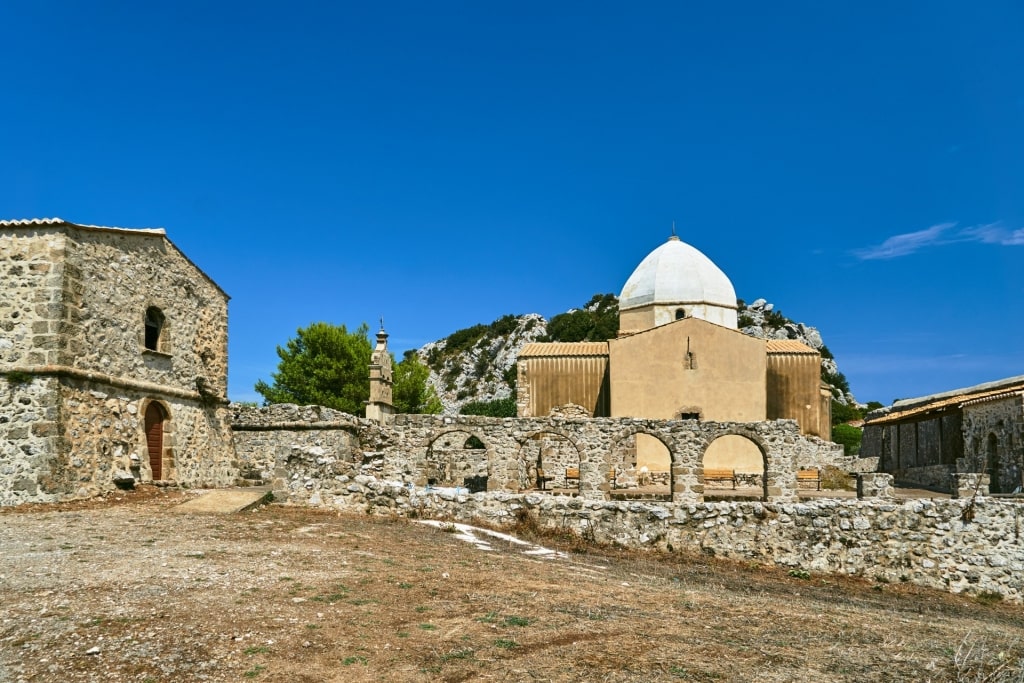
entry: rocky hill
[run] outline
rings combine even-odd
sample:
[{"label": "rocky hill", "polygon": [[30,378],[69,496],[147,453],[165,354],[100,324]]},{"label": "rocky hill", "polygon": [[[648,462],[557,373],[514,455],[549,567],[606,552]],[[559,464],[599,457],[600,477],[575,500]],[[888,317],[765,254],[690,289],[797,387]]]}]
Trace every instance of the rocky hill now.
[{"label": "rocky hill", "polygon": [[[573,341],[606,339],[617,330],[618,308],[614,294],[595,295],[585,306],[553,317],[550,322],[539,314],[507,315],[489,324],[482,324],[460,330],[445,338],[427,344],[416,351],[430,369],[429,383],[433,386],[443,405],[445,414],[457,414],[466,403],[492,401],[512,396],[518,353],[525,344],[536,341]],[[843,404],[856,405],[849,386],[816,328],[790,320],[764,299],[757,299],[752,304],[739,306],[739,324],[742,332],[759,339],[797,339],[822,353],[822,378],[832,386],[834,399]]]}]

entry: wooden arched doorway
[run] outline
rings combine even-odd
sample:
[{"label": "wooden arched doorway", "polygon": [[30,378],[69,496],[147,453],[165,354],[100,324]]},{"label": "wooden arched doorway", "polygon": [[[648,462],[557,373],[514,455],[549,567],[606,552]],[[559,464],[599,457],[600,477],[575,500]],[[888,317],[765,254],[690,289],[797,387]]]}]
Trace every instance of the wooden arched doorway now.
[{"label": "wooden arched doorway", "polygon": [[160,404],[155,401],[151,401],[146,408],[145,417],[145,430],[148,455],[153,481],[161,480],[163,476],[164,426],[167,415],[166,412]]}]

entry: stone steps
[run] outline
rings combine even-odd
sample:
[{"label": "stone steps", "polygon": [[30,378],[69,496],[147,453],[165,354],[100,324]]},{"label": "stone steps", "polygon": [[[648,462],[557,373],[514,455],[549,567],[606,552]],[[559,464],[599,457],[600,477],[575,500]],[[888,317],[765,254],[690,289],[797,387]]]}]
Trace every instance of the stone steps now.
[{"label": "stone steps", "polygon": [[211,490],[194,499],[170,509],[176,512],[189,513],[233,514],[252,509],[269,501],[272,497],[271,487],[246,487],[239,488]]}]

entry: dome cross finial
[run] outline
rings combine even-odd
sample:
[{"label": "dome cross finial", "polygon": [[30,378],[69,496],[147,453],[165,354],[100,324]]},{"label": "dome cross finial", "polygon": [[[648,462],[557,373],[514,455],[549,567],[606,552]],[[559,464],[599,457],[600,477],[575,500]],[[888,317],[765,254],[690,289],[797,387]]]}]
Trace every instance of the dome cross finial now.
[{"label": "dome cross finial", "polygon": [[671,234],[669,239],[678,241],[680,239],[679,238],[676,231],[675,221],[673,219],[672,224],[672,229]]}]

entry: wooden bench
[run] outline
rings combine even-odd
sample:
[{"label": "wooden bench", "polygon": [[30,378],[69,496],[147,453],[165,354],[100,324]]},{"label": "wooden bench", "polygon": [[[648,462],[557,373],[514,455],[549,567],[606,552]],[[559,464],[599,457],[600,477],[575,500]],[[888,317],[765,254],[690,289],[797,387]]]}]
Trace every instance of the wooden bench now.
[{"label": "wooden bench", "polygon": [[565,483],[567,488],[571,480],[578,486],[580,482],[580,472],[578,467],[576,468],[565,468]]},{"label": "wooden bench", "polygon": [[736,481],[735,470],[729,469],[724,469],[704,468],[704,480],[706,484],[712,481],[726,481],[730,483],[732,489],[736,489]]},{"label": "wooden bench", "polygon": [[554,479],[554,477],[546,476],[544,470],[538,467],[536,477],[537,481],[537,485],[540,490],[546,490],[546,483]]},{"label": "wooden bench", "polygon": [[797,482],[798,488],[803,483],[815,485],[816,490],[821,491],[821,479],[820,470],[816,469],[797,470]]}]

